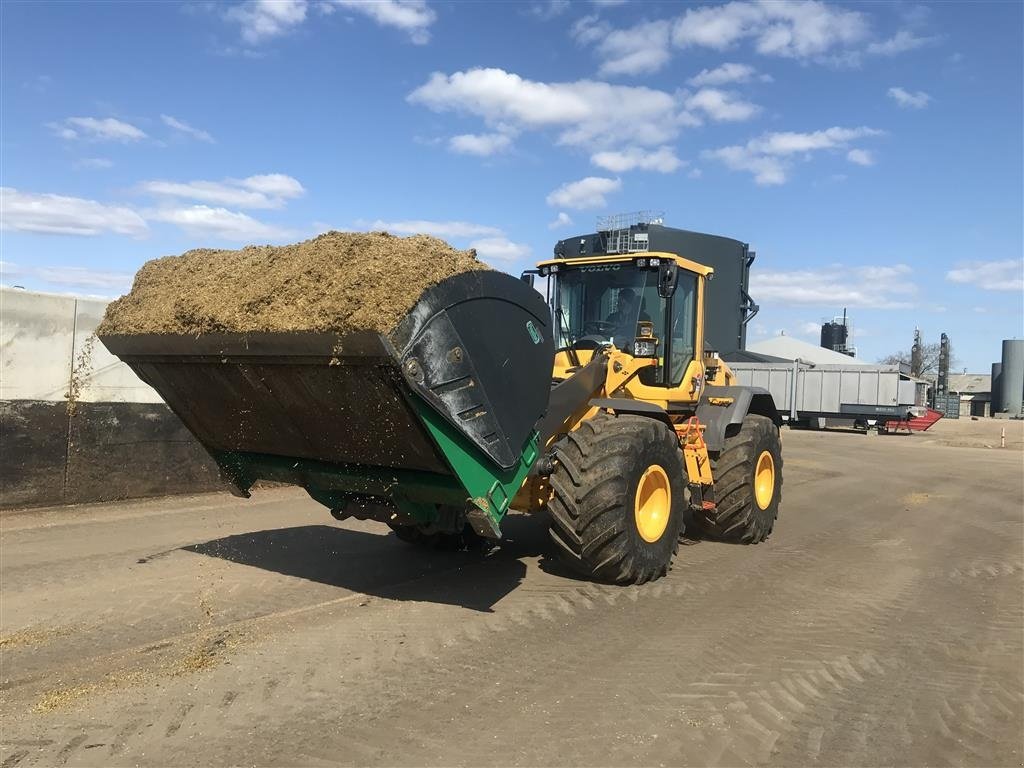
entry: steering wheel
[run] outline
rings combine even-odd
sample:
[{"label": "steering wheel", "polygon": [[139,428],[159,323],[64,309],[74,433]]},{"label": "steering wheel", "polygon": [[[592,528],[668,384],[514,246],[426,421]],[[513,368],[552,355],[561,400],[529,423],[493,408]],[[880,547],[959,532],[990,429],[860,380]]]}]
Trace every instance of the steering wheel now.
[{"label": "steering wheel", "polygon": [[583,330],[585,334],[595,334],[609,337],[613,335],[617,327],[615,323],[604,321],[588,321],[583,324]]}]

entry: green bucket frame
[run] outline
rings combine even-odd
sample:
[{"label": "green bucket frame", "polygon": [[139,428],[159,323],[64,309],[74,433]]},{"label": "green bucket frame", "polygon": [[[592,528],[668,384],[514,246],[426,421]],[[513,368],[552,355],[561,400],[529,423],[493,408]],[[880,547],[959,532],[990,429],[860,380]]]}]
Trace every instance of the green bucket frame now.
[{"label": "green bucket frame", "polygon": [[476,532],[489,538],[501,538],[500,523],[539,456],[539,434],[534,430],[523,446],[518,463],[508,470],[502,470],[433,409],[414,395],[411,399],[414,410],[452,471],[451,476],[422,471],[344,464],[255,453],[214,451],[213,456],[228,479],[245,495],[257,479],[302,485],[315,500],[331,509],[343,509],[349,501],[374,497],[389,501],[403,514],[426,526],[438,518],[438,505],[465,505],[467,518]]}]

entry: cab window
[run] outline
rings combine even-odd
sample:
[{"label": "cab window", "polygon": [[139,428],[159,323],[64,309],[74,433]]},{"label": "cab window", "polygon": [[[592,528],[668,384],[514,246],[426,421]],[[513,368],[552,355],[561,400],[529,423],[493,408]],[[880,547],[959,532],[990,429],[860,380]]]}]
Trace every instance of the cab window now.
[{"label": "cab window", "polygon": [[696,351],[697,303],[697,275],[689,272],[680,271],[675,292],[672,299],[672,321],[670,377],[670,384],[674,387],[681,383],[689,362],[695,358]]}]

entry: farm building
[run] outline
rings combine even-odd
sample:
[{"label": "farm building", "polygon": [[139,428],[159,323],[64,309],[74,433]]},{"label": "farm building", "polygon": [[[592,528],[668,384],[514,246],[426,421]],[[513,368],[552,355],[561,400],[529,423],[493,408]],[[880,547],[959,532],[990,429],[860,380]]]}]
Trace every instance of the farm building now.
[{"label": "farm building", "polygon": [[960,395],[960,415],[964,417],[971,416],[991,416],[991,402],[992,398],[991,389],[991,374],[966,374],[950,374],[948,384],[948,393]]}]

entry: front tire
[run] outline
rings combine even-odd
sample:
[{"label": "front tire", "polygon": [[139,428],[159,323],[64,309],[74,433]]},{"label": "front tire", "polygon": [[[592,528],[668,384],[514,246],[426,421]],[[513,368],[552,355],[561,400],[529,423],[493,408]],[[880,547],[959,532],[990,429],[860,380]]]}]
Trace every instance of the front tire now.
[{"label": "front tire", "polygon": [[556,448],[557,465],[550,479],[552,494],[548,507],[551,519],[550,534],[562,560],[575,571],[595,580],[623,584],[642,583],[667,574],[682,532],[686,476],[676,433],[659,421],[643,416],[598,414],[565,437]]},{"label": "front tire", "polygon": [[779,430],[769,417],[748,413],[736,433],[726,438],[723,450],[711,462],[717,504],[714,509],[697,511],[694,516],[696,525],[704,538],[744,544],[756,544],[766,539],[773,529],[781,499],[783,463]]}]

